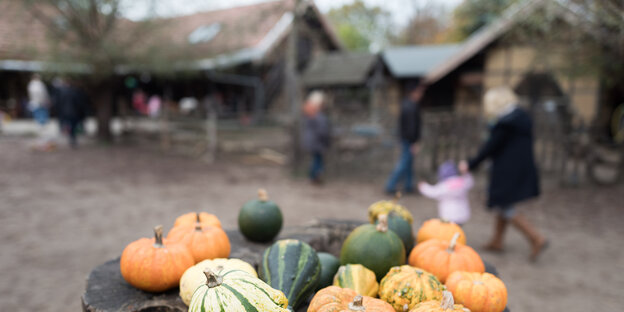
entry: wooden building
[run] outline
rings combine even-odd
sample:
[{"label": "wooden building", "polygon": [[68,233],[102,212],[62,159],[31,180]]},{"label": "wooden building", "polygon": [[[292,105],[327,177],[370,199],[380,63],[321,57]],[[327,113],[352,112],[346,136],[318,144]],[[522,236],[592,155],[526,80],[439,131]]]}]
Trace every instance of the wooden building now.
[{"label": "wooden building", "polygon": [[[134,89],[139,87],[148,93],[168,97],[174,102],[186,97],[193,97],[201,100],[209,95],[218,100],[223,113],[254,115],[267,111],[279,115],[284,109],[284,79],[287,39],[293,28],[295,0],[279,0],[226,9],[209,11],[154,21],[162,31],[158,34],[185,53],[171,53],[171,62],[183,64],[178,71],[163,77],[152,74],[148,71],[134,71],[129,67],[121,66],[115,70],[119,81],[116,89],[117,99],[127,103]],[[32,72],[52,72],[53,66],[45,27],[18,1],[2,1],[0,5],[0,27],[2,34],[0,38],[0,108],[22,115],[22,111],[9,108],[25,100],[28,79]],[[323,52],[341,50],[342,46],[328,23],[313,2],[305,2],[297,11],[301,21],[298,25],[298,40],[297,71],[303,71],[314,56]],[[88,70],[75,63],[76,70],[88,76]],[[132,27],[132,21],[123,20],[125,27]],[[126,81],[136,82],[130,89]]]},{"label": "wooden building", "polygon": [[[432,69],[424,78],[423,82],[429,85],[427,96],[435,101],[440,99],[439,94],[446,94],[446,99],[441,102],[451,103],[456,110],[478,111],[484,92],[490,88],[503,85],[511,86],[519,95],[523,105],[536,115],[547,115],[563,111],[572,116],[572,122],[588,125],[593,123],[600,129],[605,121],[604,114],[609,114],[620,103],[624,102],[624,95],[622,91],[621,76],[619,86],[607,86],[599,70],[590,64],[580,64],[569,51],[570,47],[563,43],[545,51],[535,42],[529,43],[514,34],[527,20],[537,15],[547,16],[558,29],[552,31],[557,36],[570,32],[585,32],[588,37],[594,35],[583,26],[582,19],[588,18],[584,12],[568,1],[554,0],[529,0],[519,2],[505,11],[501,17],[468,38],[448,60]],[[586,48],[602,49],[587,39]],[[552,41],[561,42],[561,38],[553,37]]]}]

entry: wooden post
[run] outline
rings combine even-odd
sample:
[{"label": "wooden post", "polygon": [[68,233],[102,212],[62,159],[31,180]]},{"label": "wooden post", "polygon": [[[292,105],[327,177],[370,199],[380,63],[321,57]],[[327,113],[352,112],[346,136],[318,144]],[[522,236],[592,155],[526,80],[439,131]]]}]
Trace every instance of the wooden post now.
[{"label": "wooden post", "polygon": [[303,0],[295,0],[295,5],[292,13],[293,17],[291,31],[288,40],[285,71],[285,85],[287,94],[287,98],[290,108],[291,125],[289,128],[291,139],[291,169],[294,175],[297,171],[301,162],[300,139],[301,98],[300,91],[299,76],[297,70],[298,54],[297,44],[298,46],[299,19],[300,21],[299,12]]},{"label": "wooden post", "polygon": [[212,163],[215,161],[217,152],[218,142],[218,138],[217,134],[218,128],[218,120],[217,111],[214,106],[215,102],[209,100],[206,106],[208,115],[206,119],[206,133],[207,147],[207,152],[204,158],[206,162]]}]

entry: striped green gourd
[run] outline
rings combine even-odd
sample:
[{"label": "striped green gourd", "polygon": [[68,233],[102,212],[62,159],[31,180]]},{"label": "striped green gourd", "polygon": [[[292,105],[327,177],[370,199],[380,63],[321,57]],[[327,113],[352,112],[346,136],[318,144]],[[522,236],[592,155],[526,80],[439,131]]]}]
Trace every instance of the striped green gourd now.
[{"label": "striped green gourd", "polygon": [[258,271],[260,278],[266,282],[272,287],[282,291],[288,299],[289,304],[289,308],[296,309],[313,293],[320,279],[321,267],[319,259],[316,252],[311,246],[304,242],[292,239],[287,239],[278,241],[265,250],[262,261],[261,266]]},{"label": "striped green gourd", "polygon": [[233,269],[228,269],[215,273],[208,268],[204,270],[207,279],[206,283],[198,287],[195,291],[191,299],[188,312],[246,312],[288,312],[288,300],[282,292],[271,288],[268,284],[244,271]]}]

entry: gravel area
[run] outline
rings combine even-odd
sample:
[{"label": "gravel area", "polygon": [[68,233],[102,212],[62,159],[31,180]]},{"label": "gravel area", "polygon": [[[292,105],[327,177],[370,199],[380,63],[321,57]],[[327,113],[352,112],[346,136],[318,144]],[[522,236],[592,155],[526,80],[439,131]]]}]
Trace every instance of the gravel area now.
[{"label": "gravel area", "polygon": [[[369,204],[384,197],[380,184],[369,181],[330,181],[322,187],[314,187],[302,179],[292,179],[283,167],[268,165],[242,165],[230,159],[211,165],[189,158],[161,154],[152,150],[126,145],[105,146],[85,145],[74,151],[63,147],[51,153],[33,152],[24,138],[0,137],[0,238],[3,248],[0,257],[0,311],[79,311],[86,276],[93,267],[119,255],[126,244],[142,236],[150,236],[153,225],[164,224],[166,229],[170,228],[176,216],[189,211],[202,210],[216,213],[226,228],[236,228],[237,213],[242,203],[255,196],[257,188],[264,187],[284,211],[286,226],[302,224],[313,218],[328,218],[366,220],[366,210]],[[509,291],[510,311],[617,311],[624,303],[624,260],[621,238],[624,234],[624,185],[607,188],[588,187],[564,190],[544,180],[543,197],[525,204],[521,208],[551,241],[551,246],[536,265],[527,261],[529,246],[521,235],[513,229],[507,233],[505,254],[484,253],[480,247],[489,237],[494,219],[481,207],[484,200],[484,181],[480,178],[476,189],[472,192],[473,218],[465,227],[469,243],[488,261],[496,266]],[[436,215],[435,203],[419,196],[407,196],[401,201],[414,213],[417,224]]]}]

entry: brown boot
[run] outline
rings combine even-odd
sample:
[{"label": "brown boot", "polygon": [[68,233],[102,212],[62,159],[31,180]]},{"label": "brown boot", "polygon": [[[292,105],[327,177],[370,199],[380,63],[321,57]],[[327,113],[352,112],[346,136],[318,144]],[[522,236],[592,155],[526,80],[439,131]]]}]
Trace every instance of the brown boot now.
[{"label": "brown boot", "polygon": [[535,262],[541,253],[548,245],[548,241],[530,224],[526,218],[519,214],[511,219],[512,224],[525,235],[526,238],[531,242],[532,248],[529,260]]},{"label": "brown boot", "polygon": [[482,247],[488,251],[501,252],[503,251],[503,243],[504,235],[508,222],[502,215],[498,215],[496,219],[495,229],[493,237],[489,243]]}]

